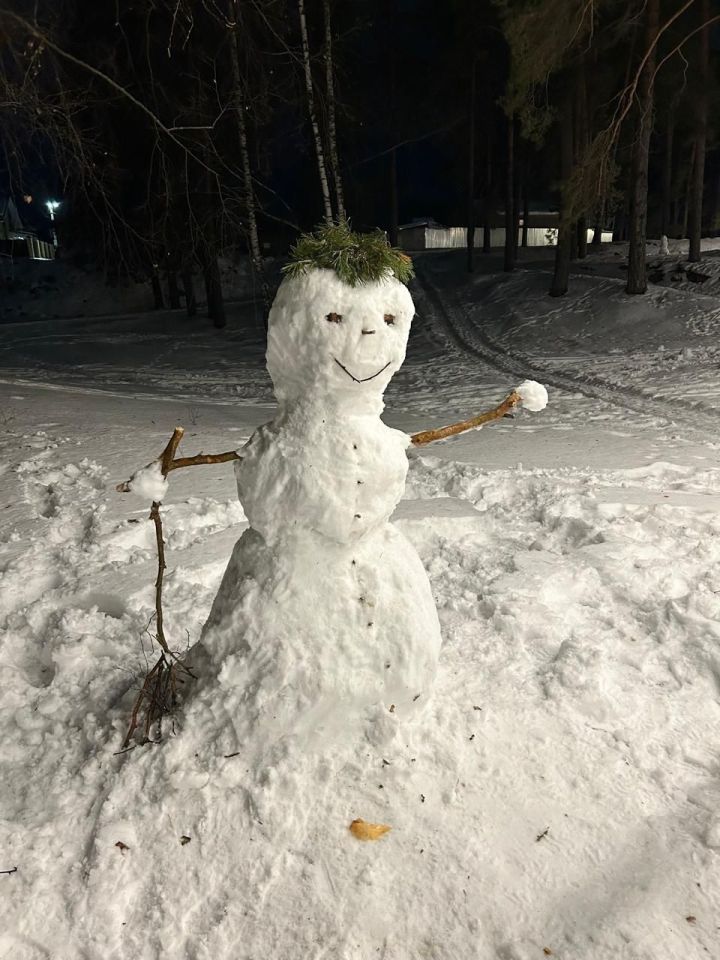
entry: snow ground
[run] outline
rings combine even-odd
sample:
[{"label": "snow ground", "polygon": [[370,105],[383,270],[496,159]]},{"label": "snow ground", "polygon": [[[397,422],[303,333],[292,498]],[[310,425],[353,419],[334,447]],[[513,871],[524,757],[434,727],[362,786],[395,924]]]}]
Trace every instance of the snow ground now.
[{"label": "snow ground", "polygon": [[[388,390],[387,421],[409,432],[469,415],[498,401],[526,375],[549,384],[551,406],[413,454],[408,489],[395,520],[416,546],[430,575],[445,639],[433,701],[411,724],[385,717],[374,741],[338,742],[298,764],[286,760],[259,779],[248,770],[221,703],[211,725],[118,756],[136,684],[150,654],[146,631],[153,605],[153,533],[141,500],[114,492],[115,483],[159,453],[177,422],[186,426],[185,454],[236,448],[271,414],[271,394],[261,358],[261,333],[242,334],[238,323],[222,335],[172,314],[4,325],[0,347],[0,662],[3,668],[0,870],[19,868],[0,878],[0,957],[24,960],[237,960],[262,956],[296,960],[529,960],[550,955],[566,960],[692,960],[720,955],[720,649],[720,406],[716,338],[720,301],[697,290],[654,287],[646,298],[626,298],[611,250],[589,261],[562,302],[544,298],[548,263],[535,259],[511,277],[493,272],[494,259],[468,284],[451,254],[420,258],[416,329],[407,362]],[[167,630],[180,648],[197,637],[244,519],[229,465],[177,472],[165,508],[168,541]],[[359,844],[346,829],[355,817],[393,826],[377,844]]]}]

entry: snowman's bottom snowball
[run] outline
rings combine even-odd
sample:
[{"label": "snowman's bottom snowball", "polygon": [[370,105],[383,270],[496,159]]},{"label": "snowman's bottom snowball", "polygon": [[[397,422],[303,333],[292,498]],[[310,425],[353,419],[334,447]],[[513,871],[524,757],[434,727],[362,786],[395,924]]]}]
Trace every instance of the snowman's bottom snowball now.
[{"label": "snowman's bottom snowball", "polygon": [[238,725],[250,724],[253,734],[267,741],[294,734],[342,735],[353,721],[372,715],[378,705],[399,715],[422,706],[434,679],[441,641],[439,623],[427,576],[415,549],[395,527],[387,523],[351,545],[338,544],[312,532],[303,532],[273,548],[255,531],[249,528],[236,544],[200,642],[209,659],[209,667],[224,692],[224,705]]}]

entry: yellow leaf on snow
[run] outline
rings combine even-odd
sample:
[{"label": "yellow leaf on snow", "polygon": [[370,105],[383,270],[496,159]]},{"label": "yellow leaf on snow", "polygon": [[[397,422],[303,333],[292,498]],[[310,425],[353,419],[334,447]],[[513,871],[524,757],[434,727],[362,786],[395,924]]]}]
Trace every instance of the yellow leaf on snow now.
[{"label": "yellow leaf on snow", "polygon": [[364,841],[374,841],[379,839],[385,834],[391,830],[391,826],[380,824],[369,823],[361,819],[354,819],[349,827],[350,832],[359,840]]}]

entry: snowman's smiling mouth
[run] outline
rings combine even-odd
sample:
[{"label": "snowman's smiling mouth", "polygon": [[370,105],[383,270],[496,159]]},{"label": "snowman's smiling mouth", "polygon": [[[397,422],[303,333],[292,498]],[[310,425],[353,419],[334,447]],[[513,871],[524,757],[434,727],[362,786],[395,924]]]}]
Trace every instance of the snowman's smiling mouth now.
[{"label": "snowman's smiling mouth", "polygon": [[354,376],[337,358],[333,357],[336,364],[356,383],[364,383],[373,380],[381,374],[391,365],[392,361],[388,361],[383,367],[374,374],[372,376],[360,379]]}]

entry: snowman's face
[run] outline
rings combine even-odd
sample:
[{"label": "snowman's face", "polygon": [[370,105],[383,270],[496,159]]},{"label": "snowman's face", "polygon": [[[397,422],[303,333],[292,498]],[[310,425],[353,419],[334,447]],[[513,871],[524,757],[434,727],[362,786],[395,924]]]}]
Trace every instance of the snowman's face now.
[{"label": "snowman's face", "polygon": [[292,399],[311,393],[351,398],[372,395],[380,397],[392,376],[403,362],[414,308],[411,297],[406,287],[394,278],[352,287],[340,280],[332,270],[314,269],[303,275],[283,280],[270,312],[267,357],[268,367],[279,399]]}]

